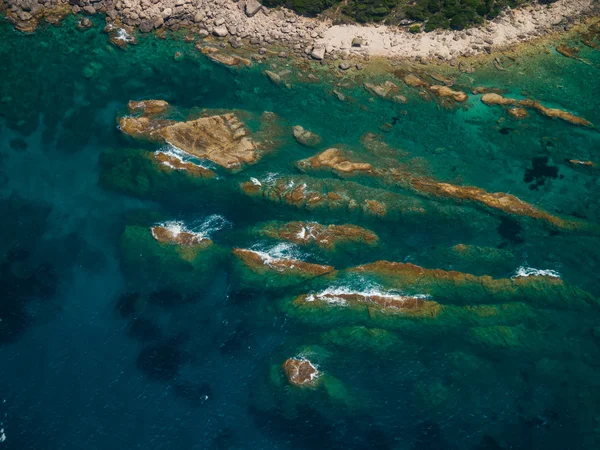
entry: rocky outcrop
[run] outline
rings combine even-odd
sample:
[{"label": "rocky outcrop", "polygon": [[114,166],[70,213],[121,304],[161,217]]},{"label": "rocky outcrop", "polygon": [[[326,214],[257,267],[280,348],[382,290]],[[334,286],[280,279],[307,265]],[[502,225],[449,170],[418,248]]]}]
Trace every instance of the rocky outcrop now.
[{"label": "rocky outcrop", "polygon": [[422,202],[417,199],[400,195],[383,190],[370,188],[354,183],[330,179],[319,179],[307,177],[282,177],[272,182],[266,180],[262,181],[256,179],[241,183],[240,188],[243,193],[249,196],[308,210],[333,211],[345,211],[351,213],[359,213],[368,217],[388,218],[407,217],[422,217],[427,212]]},{"label": "rocky outcrop", "polygon": [[457,102],[465,102],[468,98],[467,94],[461,91],[456,91],[451,89],[450,87],[437,85],[433,85],[429,87],[430,92],[434,93],[437,96],[441,98],[450,98]]},{"label": "rocky outcrop", "polygon": [[324,225],[314,222],[270,222],[260,227],[257,231],[259,235],[266,236],[274,239],[283,240],[300,245],[315,245],[321,248],[329,250],[334,250],[339,246],[344,246],[352,244],[358,244],[372,246],[378,244],[378,238],[376,234],[369,230],[355,225],[343,224],[345,225]]},{"label": "rocky outcrop", "polygon": [[528,99],[519,100],[505,97],[499,94],[489,93],[482,96],[481,101],[488,106],[495,105],[530,108],[535,110],[547,117],[554,118],[558,118],[573,124],[588,127],[593,127],[592,123],[582,118],[563,110],[555,108],[548,108],[536,101]]},{"label": "rocky outcrop", "polygon": [[175,244],[185,246],[195,246],[200,245],[205,246],[212,245],[212,241],[204,236],[176,227],[171,227],[160,225],[156,225],[151,228],[152,235],[158,242],[170,244]]},{"label": "rocky outcrop", "polygon": [[298,168],[304,171],[310,169],[314,170],[319,169],[326,169],[331,170],[339,174],[355,174],[360,173],[369,174],[373,174],[374,170],[370,163],[355,162],[346,156],[345,152],[336,148],[330,148],[315,156],[298,162],[297,164]]},{"label": "rocky outcrop", "polygon": [[246,249],[234,248],[233,255],[237,257],[249,270],[257,274],[263,275],[268,274],[277,274],[285,276],[298,277],[305,279],[309,279],[325,275],[334,273],[335,269],[331,266],[309,263],[295,259],[289,259],[271,256],[267,253]]},{"label": "rocky outcrop", "polygon": [[441,307],[438,303],[429,300],[423,296],[414,296],[380,292],[361,292],[342,289],[338,290],[334,289],[329,289],[322,292],[302,295],[296,298],[293,303],[298,306],[327,307],[333,307],[338,306],[356,308],[362,307],[367,309],[371,315],[376,310],[385,310],[386,313],[393,314],[399,314],[414,317],[434,317],[439,314]]},{"label": "rocky outcrop", "polygon": [[417,76],[413,74],[408,74],[403,79],[405,83],[406,84],[411,87],[416,88],[425,87],[429,87],[429,84]]},{"label": "rocky outcrop", "polygon": [[285,361],[283,368],[289,382],[293,385],[300,387],[316,387],[320,381],[320,373],[317,369],[308,359],[300,358],[290,358]]},{"label": "rocky outcrop", "polygon": [[252,164],[258,161],[264,152],[266,146],[254,140],[245,124],[238,117],[235,112],[228,112],[221,114],[213,115],[183,122],[161,119],[155,119],[144,115],[140,117],[122,117],[119,121],[120,129],[125,133],[137,139],[143,139],[171,145],[190,155],[211,161],[224,168],[233,171],[242,169],[245,165]]},{"label": "rocky outcrop", "polygon": [[293,135],[297,142],[304,146],[311,148],[317,147],[321,143],[321,138],[316,134],[310,131],[305,129],[301,126],[298,125],[293,127]]}]

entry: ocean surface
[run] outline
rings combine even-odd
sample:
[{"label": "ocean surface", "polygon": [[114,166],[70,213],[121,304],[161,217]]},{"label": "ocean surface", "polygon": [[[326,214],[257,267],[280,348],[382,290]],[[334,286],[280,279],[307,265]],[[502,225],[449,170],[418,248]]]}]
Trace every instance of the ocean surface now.
[{"label": "ocean surface", "polygon": [[[212,62],[177,34],[167,39],[144,36],[124,50],[110,44],[99,19],[91,30],[78,31],[72,18],[59,27],[43,26],[33,35],[18,34],[6,21],[0,21],[0,450],[159,449],[597,449],[600,445],[600,136],[596,127],[582,127],[529,110],[529,117],[516,121],[501,106],[486,106],[471,89],[477,86],[501,89],[507,97],[536,99],[548,107],[559,107],[600,126],[600,52],[578,42],[580,59],[566,58],[548,44],[547,50],[505,62],[503,72],[491,66],[458,76],[454,87],[470,94],[466,103],[447,105],[394,79],[408,103],[402,104],[370,95],[358,80],[328,78],[315,69],[319,80],[274,84],[262,73],[264,66],[233,69]],[[241,111],[251,129],[258,129],[264,111],[274,112],[279,132],[275,147],[256,163],[234,173],[199,160],[218,176],[200,181],[182,171],[162,169],[148,158],[157,150],[177,150],[126,136],[117,126],[130,100],[164,99],[172,106],[171,119],[182,121],[204,109]],[[557,227],[544,220],[490,208],[477,202],[433,196],[364,176],[348,177],[328,171],[301,172],[295,163],[334,146],[386,168],[397,164],[417,177],[509,194],[575,226]],[[378,245],[323,248],[275,239],[256,231],[270,221],[358,225],[378,235]],[[239,185],[250,181],[264,190],[287,183],[308,183],[324,195],[342,192],[354,199],[386,199],[387,212],[375,215],[350,208],[297,206],[281,195],[248,196]],[[327,302],[315,309],[297,306],[299,296],[326,292],[413,296],[435,303],[435,313],[427,316]],[[276,272],[254,273],[232,255],[232,248],[252,249],[266,260],[288,258],[336,267],[334,275],[302,281]],[[193,260],[153,238],[149,227],[164,224],[210,238],[214,245]],[[381,259],[461,274],[429,271],[419,279],[379,273],[357,275],[351,268]],[[281,367],[288,358],[307,358],[318,368],[323,380],[316,388],[290,385]],[[302,147],[291,135],[294,124],[318,134],[323,141],[315,148]],[[285,61],[276,60],[277,70],[287,69]]]}]

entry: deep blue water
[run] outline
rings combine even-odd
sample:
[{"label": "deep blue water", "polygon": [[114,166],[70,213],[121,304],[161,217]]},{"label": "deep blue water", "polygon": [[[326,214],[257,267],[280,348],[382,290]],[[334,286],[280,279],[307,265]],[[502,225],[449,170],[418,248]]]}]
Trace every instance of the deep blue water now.
[{"label": "deep blue water", "polygon": [[[402,214],[382,220],[339,211],[308,211],[242,196],[237,183],[269,173],[299,176],[293,162],[337,144],[365,153],[359,141],[366,132],[380,133],[404,165],[444,181],[510,193],[553,214],[597,225],[600,220],[599,158],[600,136],[596,129],[581,128],[534,114],[520,123],[508,118],[501,108],[489,108],[472,95],[465,107],[445,108],[404,87],[410,103],[402,105],[379,99],[371,101],[358,82],[343,88],[350,101],[339,102],[328,83],[296,83],[290,89],[270,83],[259,67],[238,71],[213,64],[183,40],[146,37],[125,51],[112,47],[99,27],[79,33],[70,19],[61,28],[47,27],[25,37],[0,21],[0,258],[0,426],[5,436],[0,449],[386,448],[403,449],[595,449],[600,441],[599,308],[600,236],[597,231],[558,231],[535,220],[450,201],[433,201],[395,188],[388,191],[425,204],[427,215]],[[516,294],[500,300],[465,292],[439,294],[446,313],[432,320],[384,319],[334,313],[305,314],[290,307],[292,297],[324,286],[325,282],[285,288],[249,277],[241,282],[230,257],[230,248],[276,245],[248,231],[261,221],[315,220],[324,223],[356,223],[377,233],[382,244],[378,248],[336,252],[291,248],[295,256],[343,269],[381,259],[509,279],[520,266],[558,271],[569,288],[556,306],[554,291],[541,281],[538,294]],[[171,102],[181,120],[191,108],[244,109],[255,120],[263,111],[275,111],[285,126],[300,124],[324,138],[317,150],[299,146],[287,132],[277,151],[237,175],[220,171],[217,181],[193,182],[183,174],[160,175],[144,156],[157,147],[124,137],[116,125],[130,99],[161,98]],[[457,80],[465,89],[479,85],[507,89],[512,96],[528,95],[550,106],[565,108],[599,125],[600,54],[584,47],[581,55],[597,65],[586,65],[552,53],[523,57],[505,73],[485,68]],[[216,213],[228,222],[211,236],[218,248],[194,273],[181,273],[170,252],[157,260],[143,257],[154,244],[131,236],[125,231],[171,219],[199,226]],[[304,390],[287,385],[280,366],[288,357],[311,354],[328,378],[324,388]],[[481,247],[487,257],[460,256],[450,249],[458,243]],[[464,305],[498,305],[498,316],[474,315]],[[476,334],[493,326],[505,326],[516,339]],[[573,167],[567,159],[591,160],[597,168]],[[382,189],[370,180],[356,180],[362,188]],[[176,50],[185,53],[182,62],[172,59]],[[333,283],[357,282],[340,275]]]}]

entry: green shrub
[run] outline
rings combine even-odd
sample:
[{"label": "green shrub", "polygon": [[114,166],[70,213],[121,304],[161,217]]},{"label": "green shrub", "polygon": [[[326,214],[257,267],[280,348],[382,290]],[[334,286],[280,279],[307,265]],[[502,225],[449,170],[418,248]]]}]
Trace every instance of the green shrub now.
[{"label": "green shrub", "polygon": [[413,25],[409,27],[408,31],[413,34],[415,34],[421,32],[421,27],[418,25]]}]

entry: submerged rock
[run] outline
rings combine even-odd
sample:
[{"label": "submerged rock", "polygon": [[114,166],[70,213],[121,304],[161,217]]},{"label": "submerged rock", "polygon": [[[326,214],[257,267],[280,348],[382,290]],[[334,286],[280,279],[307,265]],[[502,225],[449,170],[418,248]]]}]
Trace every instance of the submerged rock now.
[{"label": "submerged rock", "polygon": [[205,55],[210,59],[218,63],[231,67],[246,67],[251,65],[251,61],[248,59],[237,55],[225,53],[215,47],[209,46],[204,46],[200,48],[201,52]]},{"label": "submerged rock", "polygon": [[429,84],[417,76],[413,74],[409,74],[404,77],[404,82],[409,86],[414,88],[425,87],[429,87]]},{"label": "submerged rock", "polygon": [[570,123],[577,125],[589,127],[593,127],[592,123],[582,118],[563,110],[555,108],[548,108],[536,101],[528,99],[519,100],[510,98],[494,93],[489,93],[482,96],[481,101],[485,104],[490,106],[492,105],[513,106],[517,107],[519,106],[534,109],[544,116],[552,118],[559,118]]},{"label": "submerged rock", "polygon": [[143,100],[139,101],[128,101],[128,111],[132,114],[136,113],[140,113],[144,115],[155,115],[163,113],[169,109],[170,107],[169,103],[163,100]]},{"label": "submerged rock", "polygon": [[380,84],[374,84],[366,82],[364,84],[365,89],[370,93],[385,99],[390,99],[399,93],[399,86],[388,80]]},{"label": "submerged rock", "polygon": [[302,126],[298,125],[293,127],[293,135],[297,142],[307,147],[313,148],[319,145],[322,139],[316,134],[310,131],[305,129]]},{"label": "submerged rock", "polygon": [[182,227],[170,227],[162,225],[156,225],[151,228],[152,236],[159,242],[176,244],[184,246],[190,246],[201,245],[205,246],[212,245],[212,241],[204,236],[196,234],[181,228]]},{"label": "submerged rock", "polygon": [[308,359],[290,358],[285,361],[283,368],[290,384],[300,387],[316,387],[320,381],[320,373],[317,369]]},{"label": "submerged rock", "polygon": [[329,250],[334,250],[337,246],[341,246],[351,244],[360,244],[372,246],[378,244],[378,238],[376,234],[364,228],[354,225],[324,225],[314,222],[289,222],[285,223],[277,222],[272,222],[262,226],[258,230],[258,234],[270,237],[274,239],[284,240],[301,245],[314,245]]}]

